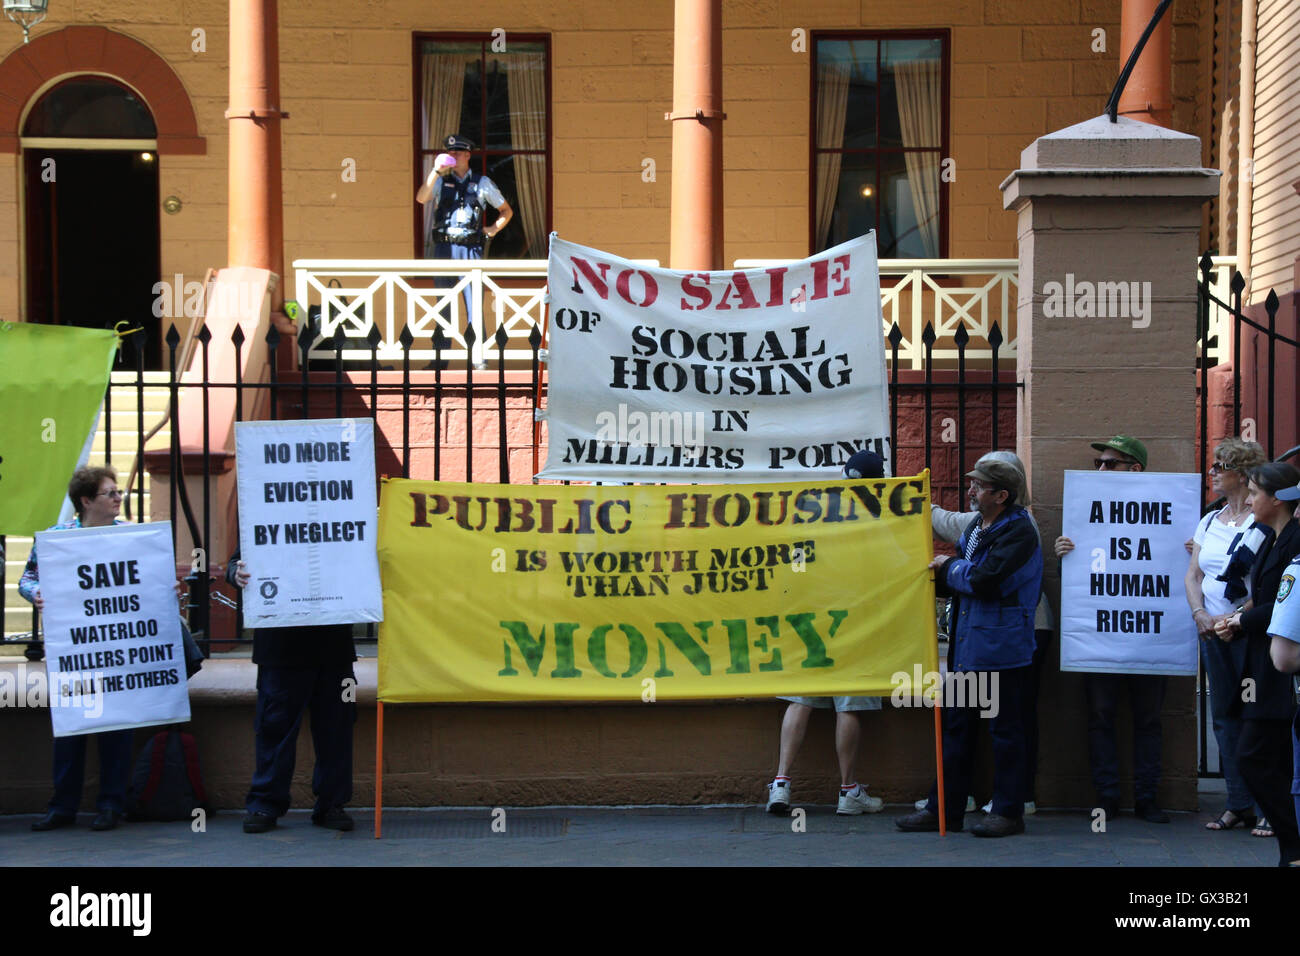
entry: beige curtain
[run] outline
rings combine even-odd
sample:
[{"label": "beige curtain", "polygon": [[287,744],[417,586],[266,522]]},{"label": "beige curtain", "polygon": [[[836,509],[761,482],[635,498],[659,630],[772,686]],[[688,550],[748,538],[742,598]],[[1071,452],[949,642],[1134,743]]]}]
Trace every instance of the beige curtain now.
[{"label": "beige curtain", "polygon": [[[517,149],[544,150],[546,125],[544,80],[545,70],[543,53],[516,53],[498,59],[507,76],[512,146]],[[542,155],[515,155],[514,162],[517,196],[517,210],[526,242],[525,258],[545,258],[547,254],[545,214],[546,202],[545,161]]]},{"label": "beige curtain", "polygon": [[[436,146],[448,135],[458,133],[462,108],[466,64],[477,58],[461,54],[426,54],[423,61],[422,78],[422,89],[425,111],[422,117],[423,145],[427,148]],[[428,235],[435,207],[433,202],[426,202],[424,235]],[[432,166],[434,156],[426,156],[423,162],[422,182],[426,179]]]},{"label": "beige curtain", "polygon": [[[816,147],[837,149],[842,148],[851,71],[850,64],[839,62],[819,63],[818,73]],[[827,246],[839,183],[842,158],[841,153],[818,153],[816,159],[816,179],[817,185],[815,219],[815,253]]]},{"label": "beige curtain", "polygon": [[[941,63],[936,60],[919,60],[893,64],[903,144],[905,148],[941,146]],[[906,152],[905,158],[915,215],[927,257],[937,257],[939,253],[939,177],[935,153]]]}]

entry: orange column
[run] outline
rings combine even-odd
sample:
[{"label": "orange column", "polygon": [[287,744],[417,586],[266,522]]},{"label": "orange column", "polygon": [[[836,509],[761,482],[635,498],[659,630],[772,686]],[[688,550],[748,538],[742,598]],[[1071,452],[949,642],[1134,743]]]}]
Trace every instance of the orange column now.
[{"label": "orange column", "polygon": [[[1171,8],[1164,15],[1149,39],[1123,91],[1118,106],[1119,115],[1169,128],[1172,118],[1171,73],[1171,44],[1173,12]],[[1119,64],[1122,69],[1158,6],[1159,0],[1123,0],[1121,19],[1120,52]]]},{"label": "orange column", "polygon": [[722,120],[721,39],[721,0],[676,0],[674,30],[674,87],[673,110],[668,117],[673,123],[670,268],[685,270],[715,270],[723,267]]},{"label": "orange column", "polygon": [[[228,265],[261,268],[283,278],[283,244],[281,166],[280,110],[277,1],[273,0],[230,0],[230,31],[229,132],[228,233]],[[277,307],[284,297],[278,292],[271,297]]]}]

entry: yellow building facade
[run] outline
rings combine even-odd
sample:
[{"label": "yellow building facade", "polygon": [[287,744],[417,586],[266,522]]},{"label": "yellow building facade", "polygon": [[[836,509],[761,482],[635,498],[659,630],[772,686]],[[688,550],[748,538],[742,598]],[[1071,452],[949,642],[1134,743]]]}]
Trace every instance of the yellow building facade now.
[{"label": "yellow building facade", "polygon": [[[545,215],[530,226],[533,238],[548,231],[625,256],[668,261],[671,146],[673,7],[671,0],[551,4],[495,0],[455,8],[405,0],[373,2],[307,1],[280,4],[280,81],[283,121],[284,258],[404,259],[420,255],[415,190],[421,175],[419,149],[444,133],[422,134],[422,42],[483,43],[487,62],[531,40],[545,59]],[[829,41],[889,46],[925,38],[935,42],[942,74],[936,144],[926,160],[928,177],[942,163],[937,201],[942,231],[929,258],[1012,257],[1015,253],[1015,219],[1002,211],[997,185],[1018,165],[1020,150],[1038,136],[1098,114],[1119,69],[1119,0],[1041,3],[1032,0],[938,0],[900,5],[877,0],[804,4],[766,0],[723,3],[725,259],[804,257],[815,241],[817,104],[827,99],[816,62],[830,62]],[[39,98],[79,69],[49,54],[67,27],[96,27],[133,41],[171,70],[191,108],[204,152],[169,152],[158,130],[157,204],[141,203],[128,219],[101,223],[100,242],[121,243],[158,221],[158,277],[202,280],[205,270],[226,265],[228,54],[228,4],[214,0],[161,5],[134,0],[52,0],[49,18],[35,28],[27,49],[12,28],[5,69],[10,147],[0,155],[0,316],[26,319],[41,288],[33,279],[29,214],[39,211],[41,181],[23,157],[63,144],[23,133]],[[1212,4],[1175,6],[1173,41],[1174,126],[1202,137],[1209,161],[1211,86],[1207,64],[1214,28]],[[147,56],[122,50],[94,70],[143,95],[130,76]],[[156,116],[162,106],[141,98]]]}]

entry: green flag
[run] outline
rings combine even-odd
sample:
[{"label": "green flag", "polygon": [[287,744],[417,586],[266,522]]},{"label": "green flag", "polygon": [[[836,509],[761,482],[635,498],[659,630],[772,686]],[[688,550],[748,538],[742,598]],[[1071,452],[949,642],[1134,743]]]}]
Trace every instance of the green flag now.
[{"label": "green flag", "polygon": [[29,535],[56,522],[68,484],[104,397],[118,340],[114,331],[0,321],[0,534]]}]

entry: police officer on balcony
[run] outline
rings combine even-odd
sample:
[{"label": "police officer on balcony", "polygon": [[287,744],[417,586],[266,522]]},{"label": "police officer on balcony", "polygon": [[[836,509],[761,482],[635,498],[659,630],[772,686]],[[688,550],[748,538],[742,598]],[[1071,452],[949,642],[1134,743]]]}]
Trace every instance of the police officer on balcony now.
[{"label": "police officer on balcony", "polygon": [[[434,212],[425,255],[431,258],[461,260],[482,260],[485,239],[496,237],[513,218],[513,211],[500,189],[488,176],[471,171],[469,164],[473,143],[461,135],[450,135],[443,142],[443,152],[436,157],[428,176],[417,192],[417,202],[434,202]],[[470,287],[466,287],[463,292],[469,324],[474,325],[480,346],[483,338],[481,324],[476,320]],[[496,220],[490,225],[484,225],[484,215],[487,204],[497,209]],[[447,287],[455,283],[450,278],[438,280],[438,287]]]}]

